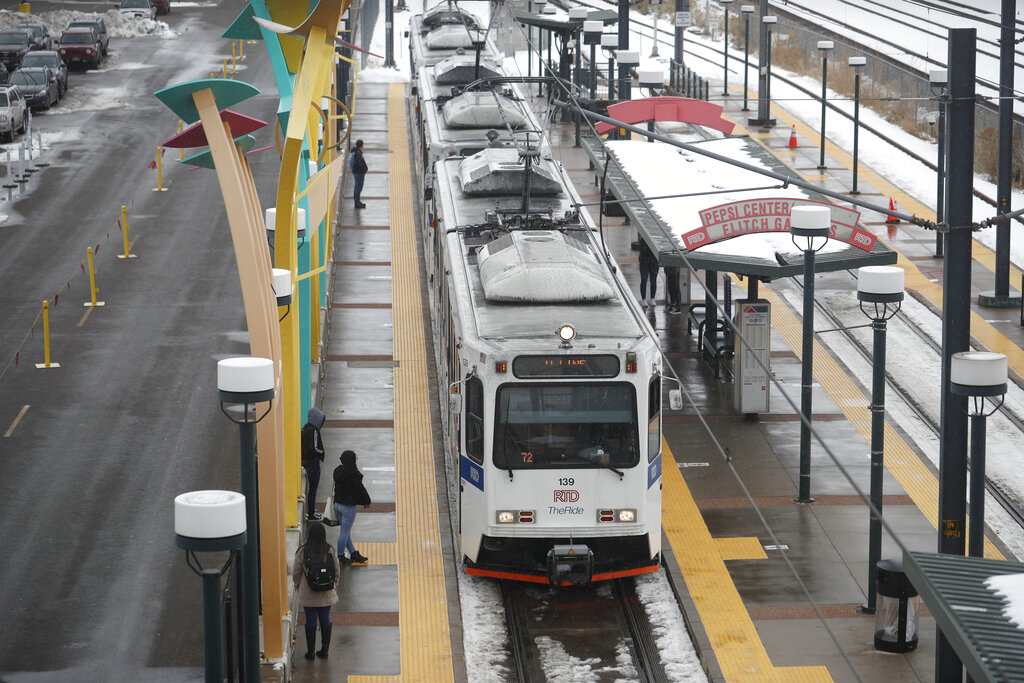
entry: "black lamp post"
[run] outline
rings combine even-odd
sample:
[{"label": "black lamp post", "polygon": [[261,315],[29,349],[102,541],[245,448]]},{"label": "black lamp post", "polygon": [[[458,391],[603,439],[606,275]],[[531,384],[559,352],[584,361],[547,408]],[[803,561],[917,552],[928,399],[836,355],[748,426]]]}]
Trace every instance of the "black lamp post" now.
[{"label": "black lamp post", "polygon": [[728,87],[728,54],[729,40],[728,19],[729,15],[728,10],[728,6],[735,0],[719,0],[723,10],[724,22],[723,49],[723,96],[729,96]]},{"label": "black lamp post", "polygon": [[859,136],[859,106],[860,84],[860,68],[866,65],[866,57],[849,57],[848,62],[849,66],[854,68],[855,72],[854,115],[853,168],[852,185],[851,194],[859,194],[858,185],[858,158]]},{"label": "black lamp post", "polygon": [[[650,89],[652,96],[656,96],[660,90],[664,88],[665,75],[664,70],[656,68],[652,69],[646,68],[638,70],[638,84],[641,89],[645,88]],[[648,130],[654,133],[654,121],[652,120],[648,125]],[[655,138],[648,136],[648,142],[653,143]]]},{"label": "black lamp post", "polygon": [[[538,26],[538,32],[537,49],[538,55],[537,59],[538,65],[538,76],[544,76],[545,72],[543,59],[544,35],[544,30]],[[547,4],[547,0],[532,0],[538,16],[543,16],[543,11]],[[542,96],[543,92],[543,82],[538,82],[538,96]],[[549,51],[549,61],[550,59],[550,49]],[[532,44],[530,49],[532,52]]]},{"label": "black lamp post", "polygon": [[[948,77],[948,69],[930,70],[929,77],[930,86],[938,101],[937,142],[938,149],[937,168],[936,223],[940,224],[944,221],[945,211],[945,178],[946,174],[945,155],[945,143],[946,109],[945,94]],[[943,233],[936,230],[935,243],[935,257],[942,257],[944,249]]]},{"label": "black lamp post", "polygon": [[891,266],[867,266],[858,269],[858,297],[861,311],[872,320],[873,338],[873,373],[872,382],[870,498],[874,509],[871,513],[869,525],[868,602],[860,608],[861,613],[874,614],[876,610],[878,571],[878,563],[881,559],[881,519],[883,500],[885,373],[886,355],[886,322],[899,311],[904,295],[904,269]]},{"label": "black lamp post", "polygon": [[790,225],[791,239],[795,246],[803,251],[804,257],[803,322],[801,400],[801,412],[799,493],[795,503],[811,503],[815,500],[810,495],[810,468],[811,464],[810,449],[810,427],[812,415],[813,347],[815,254],[827,244],[831,227],[831,213],[829,207],[801,205],[791,208]]},{"label": "black lamp post", "polygon": [[749,111],[748,102],[748,79],[749,47],[749,24],[750,16],[754,13],[755,9],[754,5],[742,5],[740,10],[744,18],[744,34],[745,38],[744,45],[744,73],[743,104],[742,111]]},{"label": "black lamp post", "polygon": [[600,43],[603,29],[603,22],[598,20],[589,20],[584,22],[583,27],[583,31],[584,43],[590,46],[589,92],[591,101],[596,99],[597,70],[596,63],[596,51],[597,47]]},{"label": "black lamp post", "polygon": [[[188,567],[202,578],[204,631],[204,666],[206,683],[223,683],[223,629],[221,603],[221,577],[227,570],[235,553],[246,544],[246,499],[239,492],[207,490],[180,494],[174,500],[174,521],[177,546],[185,550]],[[229,552],[228,560],[218,569],[203,568],[197,556],[196,552],[225,552]]]},{"label": "black lamp post", "polygon": [[[250,541],[243,547],[241,573],[242,582],[244,665],[245,681],[256,683],[260,680],[259,667],[259,561],[256,447],[256,426],[270,411],[270,405],[260,417],[255,417],[255,404],[272,401],[274,394],[274,365],[271,359],[252,357],[236,357],[218,361],[218,394],[222,412],[240,427],[240,449],[241,489],[245,499],[246,527],[252,531]],[[226,404],[236,406],[232,411],[234,415],[225,408]]]},{"label": "black lamp post", "polygon": [[657,29],[657,24],[661,1],[662,0],[649,0],[649,5],[651,5],[654,11],[652,29],[653,37],[652,44],[653,42],[652,51],[649,57],[654,58],[659,56],[658,50]]},{"label": "black lamp post", "polygon": [[764,99],[765,117],[764,115],[765,126],[770,126],[772,121],[770,113],[771,93],[771,63],[772,41],[772,30],[777,23],[777,17],[772,15],[762,17],[762,24],[765,26],[766,42],[765,50],[766,58],[764,80],[764,91],[765,95]]},{"label": "black lamp post", "polygon": [[[970,448],[970,495],[968,537],[968,554],[972,557],[984,557],[984,520],[986,419],[1002,406],[1007,387],[1007,357],[999,352],[956,352],[951,356],[950,393],[968,397],[971,429]],[[985,398],[993,399],[992,407],[986,407]]]},{"label": "black lamp post", "polygon": [[[584,8],[573,8],[569,10],[569,21],[573,28],[573,37],[569,44],[574,53],[574,69],[571,81],[576,87],[573,98],[578,98],[582,79],[580,74],[581,66],[581,34],[588,11]],[[574,108],[573,114],[575,134],[574,139],[574,147],[580,147],[580,112]]]},{"label": "black lamp post", "polygon": [[818,169],[826,169],[825,162],[825,152],[826,136],[825,131],[826,109],[827,81],[827,58],[828,52],[834,48],[834,41],[817,41],[817,47],[822,55],[822,84],[821,107],[820,157]]},{"label": "black lamp post", "polygon": [[630,70],[640,65],[640,57],[638,51],[626,50],[619,50],[617,54],[618,63],[621,70],[619,87],[620,91],[620,100],[627,101],[631,99],[631,81]]},{"label": "black lamp post", "polygon": [[608,69],[607,100],[615,100],[614,73],[614,62],[615,52],[618,42],[618,36],[614,34],[602,34],[601,39],[601,45],[603,50],[607,53],[608,61]]}]

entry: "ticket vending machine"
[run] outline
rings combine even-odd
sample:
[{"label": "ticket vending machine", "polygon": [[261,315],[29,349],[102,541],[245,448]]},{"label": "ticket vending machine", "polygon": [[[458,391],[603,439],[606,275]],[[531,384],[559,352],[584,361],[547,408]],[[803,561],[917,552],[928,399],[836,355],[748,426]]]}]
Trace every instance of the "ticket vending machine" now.
[{"label": "ticket vending machine", "polygon": [[[770,304],[767,300],[757,299],[737,300],[735,307],[734,325],[738,334],[734,336],[734,355],[733,359],[735,379],[734,406],[740,413],[748,414],[768,412],[770,406],[770,377],[766,368],[770,368],[770,339],[771,335]],[[747,345],[740,339],[746,339]]]}]

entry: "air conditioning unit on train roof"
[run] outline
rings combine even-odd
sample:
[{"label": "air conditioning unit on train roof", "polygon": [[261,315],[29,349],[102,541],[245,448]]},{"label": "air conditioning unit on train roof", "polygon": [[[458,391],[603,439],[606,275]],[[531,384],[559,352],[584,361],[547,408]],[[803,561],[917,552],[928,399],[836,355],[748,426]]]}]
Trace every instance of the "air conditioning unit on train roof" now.
[{"label": "air conditioning unit on train roof", "polygon": [[473,37],[470,33],[480,33],[474,29],[469,30],[462,24],[449,23],[439,26],[428,33],[423,40],[426,48],[434,50],[443,49],[472,48],[473,44]]},{"label": "air conditioning unit on train roof", "polygon": [[464,85],[482,78],[497,78],[503,75],[494,59],[487,57],[480,57],[479,69],[476,68],[476,54],[462,54],[449,57],[439,61],[434,67],[434,78],[437,83],[443,85]]},{"label": "air conditioning unit on train roof", "polygon": [[505,234],[477,251],[477,261],[485,298],[489,301],[525,303],[573,303],[603,301],[613,298],[615,293],[589,243],[567,233],[543,230],[522,230]]},{"label": "air conditioning unit on train roof", "polygon": [[475,15],[459,8],[452,3],[443,3],[424,11],[421,18],[421,26],[425,29],[433,29],[446,24],[453,24],[459,26],[465,32],[466,28],[480,28],[480,23]]},{"label": "air conditioning unit on train roof", "polygon": [[528,119],[521,107],[513,100],[489,91],[474,91],[461,94],[447,101],[443,107],[443,115],[448,128],[505,128],[506,124],[517,129],[527,125]]},{"label": "air conditioning unit on train roof", "polygon": [[[470,196],[511,195],[524,189],[524,176],[527,165],[520,159],[518,150],[506,148],[488,148],[462,160],[459,164],[458,173],[463,192]],[[561,194],[562,187],[552,171],[550,161],[543,160],[530,166],[530,196],[549,196]]]}]

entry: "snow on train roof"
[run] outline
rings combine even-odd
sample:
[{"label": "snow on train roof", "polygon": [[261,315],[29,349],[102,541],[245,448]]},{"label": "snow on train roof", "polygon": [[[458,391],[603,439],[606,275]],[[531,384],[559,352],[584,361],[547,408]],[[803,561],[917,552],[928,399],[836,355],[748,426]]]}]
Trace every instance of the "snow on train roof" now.
[{"label": "snow on train roof", "polygon": [[[526,165],[516,149],[500,148],[488,148],[462,160],[458,166],[458,175],[463,193],[469,196],[484,196],[507,195],[523,187],[525,180]],[[533,196],[547,196],[559,194],[563,189],[549,163],[539,163],[530,165],[530,189]]]},{"label": "snow on train roof", "polygon": [[475,91],[461,94],[447,101],[443,107],[444,120],[449,127],[462,128],[491,128],[504,127],[506,124],[514,128],[520,128],[529,124],[529,119],[517,101],[503,95],[489,91]]},{"label": "snow on train roof", "polygon": [[[680,235],[701,226],[700,210],[736,201],[761,198],[790,197],[800,199],[819,199],[806,191],[794,186],[783,188],[772,178],[666,144],[624,140],[607,142],[607,146],[624,172],[645,197],[657,197],[685,193],[691,196],[649,200],[652,209],[671,231],[673,241],[680,251],[686,251]],[[757,259],[776,264],[776,252],[790,260],[802,258],[802,253],[792,242],[788,232],[743,235],[701,247],[700,252]],[[720,155],[771,171],[778,170],[765,162],[763,148],[755,141],[745,136],[706,141],[696,145]],[[819,254],[848,251],[855,248],[836,240],[829,240]],[[707,192],[721,192],[713,195],[703,194]]]},{"label": "snow on train roof", "polygon": [[603,267],[588,243],[578,235],[549,230],[522,230],[506,234],[480,248],[477,253],[478,265],[484,293],[488,301],[562,303],[609,300],[614,296],[614,290],[603,274]]}]

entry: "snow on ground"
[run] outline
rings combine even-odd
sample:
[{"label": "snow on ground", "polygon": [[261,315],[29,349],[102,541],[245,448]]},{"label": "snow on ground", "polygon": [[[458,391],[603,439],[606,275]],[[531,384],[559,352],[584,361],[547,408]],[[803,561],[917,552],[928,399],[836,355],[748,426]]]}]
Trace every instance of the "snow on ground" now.
[{"label": "snow on ground", "polygon": [[115,8],[101,13],[86,12],[64,9],[55,9],[30,14],[0,9],[0,28],[28,23],[39,23],[45,25],[55,45],[71,21],[102,18],[107,28],[110,38],[129,38],[145,36],[153,36],[163,38],[176,38],[177,34],[171,30],[166,22],[144,18],[123,16]]}]

